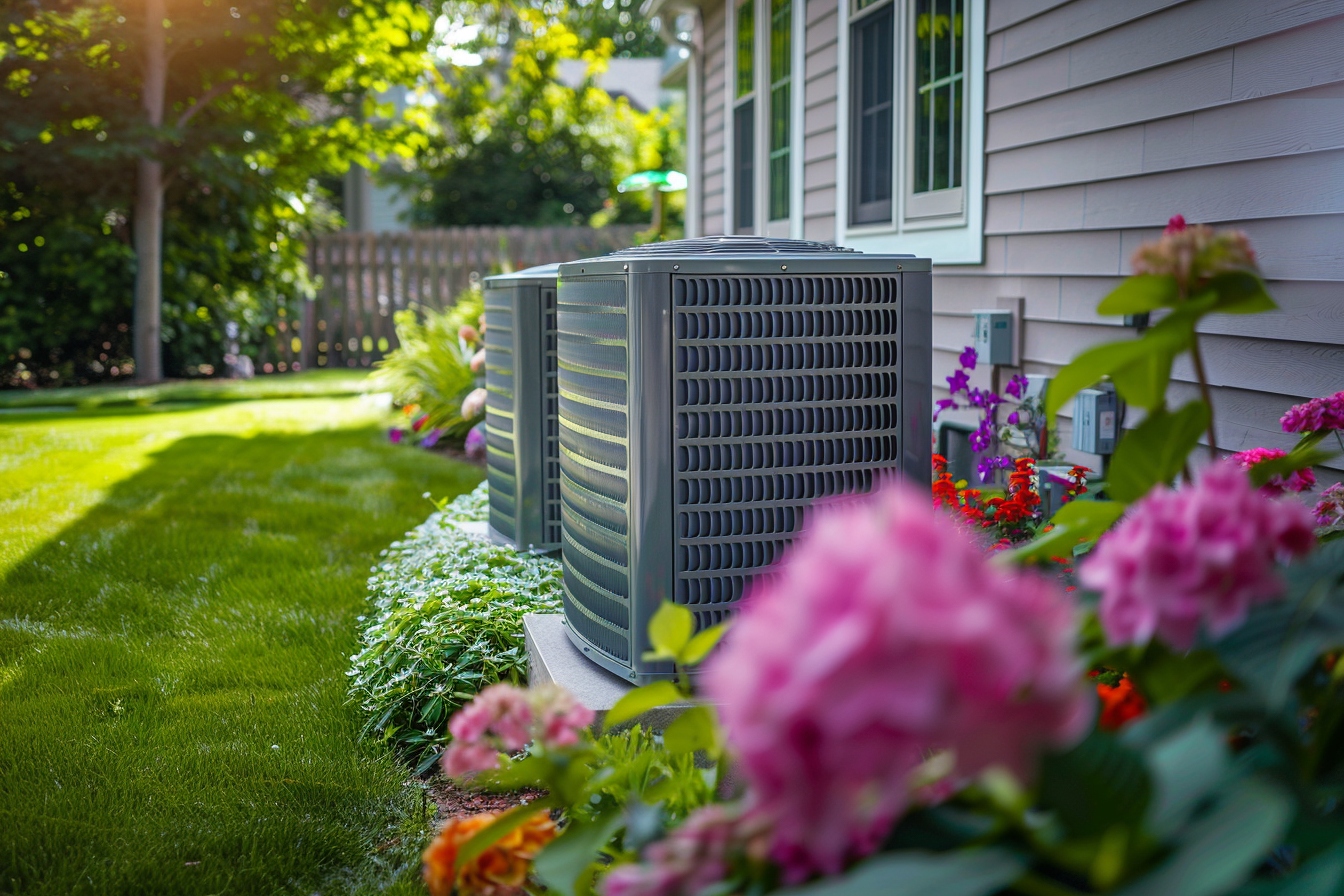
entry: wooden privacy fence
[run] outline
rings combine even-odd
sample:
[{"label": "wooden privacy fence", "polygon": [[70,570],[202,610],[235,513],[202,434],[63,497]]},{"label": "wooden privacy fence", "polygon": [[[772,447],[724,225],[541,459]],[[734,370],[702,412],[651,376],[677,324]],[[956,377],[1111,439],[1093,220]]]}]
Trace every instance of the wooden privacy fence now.
[{"label": "wooden privacy fence", "polygon": [[315,301],[306,304],[300,332],[283,345],[290,364],[299,359],[304,368],[368,366],[397,346],[392,313],[415,304],[441,309],[452,304],[458,295],[486,276],[505,271],[599,255],[634,244],[640,226],[622,225],[597,229],[578,227],[460,227],[432,230],[379,233],[344,232],[314,236],[309,244],[309,268],[320,284]]}]

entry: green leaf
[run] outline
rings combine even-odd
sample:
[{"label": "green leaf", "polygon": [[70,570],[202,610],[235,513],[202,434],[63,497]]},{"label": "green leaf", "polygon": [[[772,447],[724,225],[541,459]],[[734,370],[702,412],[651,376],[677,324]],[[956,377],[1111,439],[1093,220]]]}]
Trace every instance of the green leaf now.
[{"label": "green leaf", "polygon": [[664,600],[650,621],[648,631],[649,637],[653,650],[646,658],[655,659],[676,659],[686,647],[692,636],[695,624],[692,612],[687,608]]},{"label": "green leaf", "polygon": [[1019,563],[1036,560],[1042,560],[1057,556],[1069,557],[1073,554],[1074,548],[1080,541],[1094,541],[1121,517],[1126,506],[1116,501],[1091,501],[1073,501],[1063,506],[1051,519],[1052,529],[1006,555],[1009,560]]},{"label": "green leaf", "polygon": [[1134,828],[1141,820],[1151,797],[1152,784],[1139,753],[1106,732],[1094,730],[1085,740],[1067,752],[1049,754],[1042,760],[1039,793],[1043,806],[1054,811],[1069,833],[1080,836],[1098,836],[1117,824]]},{"label": "green leaf", "polygon": [[1102,299],[1097,308],[1098,313],[1104,315],[1125,315],[1145,313],[1164,307],[1174,306],[1180,297],[1175,278],[1171,276],[1146,274],[1128,277],[1114,290]]},{"label": "green leaf", "polygon": [[1300,444],[1284,456],[1260,462],[1251,467],[1248,473],[1254,485],[1258,487],[1265,485],[1275,476],[1287,477],[1297,471],[1323,463],[1335,456],[1335,452],[1309,447],[1303,448]]},{"label": "green leaf", "polygon": [[1243,779],[1231,785],[1214,808],[1183,831],[1179,844],[1171,856],[1153,871],[1119,891],[1119,896],[1218,896],[1241,884],[1261,862],[1269,851],[1281,843],[1294,811],[1293,800],[1279,787],[1258,779]]},{"label": "green leaf", "polygon": [[814,884],[778,891],[778,896],[937,896],[982,896],[998,891],[1021,875],[1024,867],[1022,860],[1004,850],[990,848],[939,853],[906,851],[883,854],[859,865],[843,877],[825,879]]},{"label": "green leaf", "polygon": [[1321,653],[1331,648],[1344,646],[1344,541],[1332,541],[1286,570],[1287,594],[1284,600],[1262,604],[1252,609],[1244,624],[1214,645],[1214,650],[1232,673],[1274,709],[1284,706],[1292,694],[1293,685],[1313,664]]},{"label": "green leaf", "polygon": [[575,896],[578,879],[585,873],[622,824],[622,815],[618,809],[613,809],[587,822],[571,821],[559,837],[546,846],[535,858],[533,869],[538,878],[547,888],[565,896]]},{"label": "green leaf", "polygon": [[1172,703],[1198,691],[1215,688],[1220,680],[1227,677],[1216,655],[1206,650],[1195,650],[1177,654],[1164,647],[1160,642],[1153,641],[1144,649],[1142,659],[1128,670],[1142,694],[1156,704]]},{"label": "green leaf", "polygon": [[1109,375],[1124,400],[1148,410],[1163,405],[1173,359],[1192,343],[1197,312],[1184,309],[1172,313],[1144,333],[1141,338],[1101,344],[1083,352],[1057,374],[1046,393],[1046,410],[1051,426],[1059,409],[1081,390],[1093,386]]},{"label": "green leaf", "polygon": [[1198,443],[1199,436],[1207,429],[1210,414],[1207,405],[1198,400],[1189,403],[1173,413],[1160,409],[1153,411],[1141,424],[1124,434],[1116,448],[1109,470],[1110,495],[1122,503],[1130,503],[1141,498],[1157,483],[1170,483],[1182,469],[1190,452]]},{"label": "green leaf", "polygon": [[[1171,837],[1188,823],[1191,816],[1201,804],[1228,777],[1231,763],[1223,731],[1206,716],[1202,715],[1144,749],[1144,757],[1154,785],[1154,799],[1150,802],[1146,819],[1147,828],[1161,838]],[[1143,733],[1141,728],[1127,729],[1120,741],[1133,745]]]},{"label": "green leaf", "polygon": [[720,746],[720,740],[716,716],[713,710],[705,706],[696,706],[682,712],[665,730],[663,735],[665,748],[671,753],[685,753],[703,750],[712,757],[717,756]]},{"label": "green leaf", "polygon": [[675,684],[669,681],[658,681],[629,691],[607,712],[603,722],[604,729],[608,730],[658,707],[683,702],[685,698]]},{"label": "green leaf", "polygon": [[690,640],[678,658],[679,665],[692,666],[699,664],[717,644],[727,629],[726,624],[720,623],[695,634]]},{"label": "green leaf", "polygon": [[1234,314],[1252,314],[1274,310],[1278,307],[1266,290],[1264,283],[1258,275],[1249,271],[1231,271],[1212,278],[1207,286],[1216,296],[1211,310],[1217,313]]},{"label": "green leaf", "polygon": [[1234,896],[1337,896],[1344,881],[1344,846],[1339,846],[1310,859],[1286,876],[1269,880],[1253,881],[1235,891]]},{"label": "green leaf", "polygon": [[454,875],[491,846],[526,822],[538,812],[558,805],[558,801],[553,797],[548,796],[533,801],[525,805],[516,806],[498,817],[489,825],[478,832],[459,849],[454,865]]}]

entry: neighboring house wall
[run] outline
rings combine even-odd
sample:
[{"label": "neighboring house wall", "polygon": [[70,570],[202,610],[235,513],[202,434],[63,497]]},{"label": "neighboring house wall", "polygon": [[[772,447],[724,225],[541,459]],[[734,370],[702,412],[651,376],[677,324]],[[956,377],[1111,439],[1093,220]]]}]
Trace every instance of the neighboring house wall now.
[{"label": "neighboring house wall", "polygon": [[[1278,432],[1278,418],[1291,403],[1344,388],[1344,54],[1344,0],[989,0],[984,11],[985,75],[970,86],[984,101],[983,156],[984,195],[967,198],[984,206],[982,263],[945,266],[934,251],[935,383],[953,371],[957,352],[970,341],[972,309],[994,306],[998,297],[1025,297],[1024,371],[1051,375],[1085,347],[1134,333],[1095,314],[1096,302],[1130,271],[1130,256],[1139,243],[1156,237],[1170,215],[1248,232],[1281,310],[1261,316],[1212,318],[1203,329],[1221,449],[1291,445],[1292,439]],[[806,237],[860,244],[835,217],[843,212],[845,165],[837,165],[847,86],[837,40],[841,17],[837,0],[807,0],[803,229]],[[1190,364],[1178,361],[1171,398],[1182,402],[1196,393]],[[724,52],[723,36],[706,27],[706,69]],[[704,233],[723,231],[722,204],[712,214],[706,202]],[[904,233],[886,237],[885,251],[912,251]],[[706,88],[706,108],[724,95],[719,82]],[[711,0],[704,21],[722,20],[723,8]],[[1061,425],[1066,446],[1071,432],[1066,407]]]}]

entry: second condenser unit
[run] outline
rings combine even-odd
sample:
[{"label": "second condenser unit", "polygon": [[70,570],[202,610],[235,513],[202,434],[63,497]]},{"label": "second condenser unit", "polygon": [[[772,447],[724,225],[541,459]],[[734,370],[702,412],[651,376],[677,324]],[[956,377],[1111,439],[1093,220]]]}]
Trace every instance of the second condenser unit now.
[{"label": "second condenser unit", "polygon": [[922,484],[931,478],[931,270],[929,259],[859,253],[816,243],[748,237],[714,237],[648,245],[561,266],[558,293],[559,456],[565,617],[570,639],[594,661],[629,680],[644,681],[671,674],[669,664],[645,662],[648,621],[664,599],[688,606],[702,628],[729,615],[749,581],[777,559],[803,523],[804,509],[818,500],[869,491],[884,474],[901,470]]},{"label": "second condenser unit", "polygon": [[489,532],[492,540],[524,549],[546,551],[558,549],[560,540],[556,343],[557,265],[552,264],[484,279],[486,372],[486,455],[489,486]]}]

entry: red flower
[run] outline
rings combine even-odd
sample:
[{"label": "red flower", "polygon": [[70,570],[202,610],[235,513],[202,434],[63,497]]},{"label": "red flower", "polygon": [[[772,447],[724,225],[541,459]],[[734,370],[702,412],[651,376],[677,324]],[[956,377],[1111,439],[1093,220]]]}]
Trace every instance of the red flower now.
[{"label": "red flower", "polygon": [[1144,714],[1147,709],[1146,702],[1141,694],[1135,689],[1131,680],[1125,675],[1113,686],[1099,683],[1095,686],[1102,703],[1102,710],[1099,721],[1100,728],[1107,730],[1116,730],[1131,720]]}]

